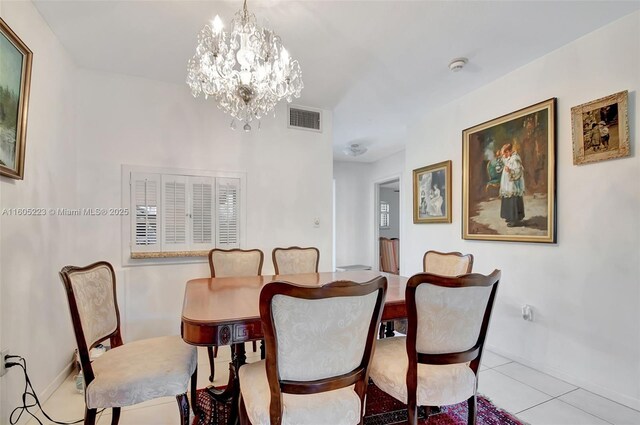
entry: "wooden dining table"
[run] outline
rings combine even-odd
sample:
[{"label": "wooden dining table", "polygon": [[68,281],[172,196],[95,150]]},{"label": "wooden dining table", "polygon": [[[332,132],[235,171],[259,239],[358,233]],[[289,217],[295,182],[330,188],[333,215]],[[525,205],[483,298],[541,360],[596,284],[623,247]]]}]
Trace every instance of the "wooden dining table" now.
[{"label": "wooden dining table", "polygon": [[244,277],[205,278],[189,280],[186,285],[181,322],[181,334],[185,342],[198,346],[217,346],[232,345],[232,359],[227,387],[220,391],[212,386],[207,389],[216,401],[225,402],[232,399],[230,423],[235,423],[237,419],[237,401],[239,394],[237,371],[246,361],[245,342],[264,339],[259,310],[259,296],[263,287],[270,282],[283,281],[305,286],[316,287],[335,281],[344,280],[365,283],[379,276],[387,277],[388,287],[381,321],[406,318],[405,291],[408,278],[382,272],[361,270],[359,271],[310,273],[302,274],[250,276]]}]

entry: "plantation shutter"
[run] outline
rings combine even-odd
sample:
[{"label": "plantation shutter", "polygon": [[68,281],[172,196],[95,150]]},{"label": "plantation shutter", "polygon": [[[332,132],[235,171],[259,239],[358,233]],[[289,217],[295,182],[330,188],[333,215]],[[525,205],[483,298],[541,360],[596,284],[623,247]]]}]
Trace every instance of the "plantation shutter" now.
[{"label": "plantation shutter", "polygon": [[168,252],[173,251],[184,251],[189,250],[189,246],[187,220],[187,177],[176,175],[162,175],[163,218],[162,223],[163,236],[162,243],[162,251]]},{"label": "plantation shutter", "polygon": [[160,250],[161,234],[161,230],[159,226],[161,214],[158,207],[160,203],[160,194],[161,180],[159,174],[141,173],[131,173],[130,177],[131,213],[132,234],[131,247],[131,252],[152,252]]},{"label": "plantation shutter", "polygon": [[219,248],[234,248],[239,247],[240,233],[239,225],[240,217],[240,179],[234,178],[217,178],[216,183],[217,215],[217,222],[216,229],[217,241],[216,246]]},{"label": "plantation shutter", "polygon": [[191,196],[191,235],[192,249],[197,250],[210,249],[214,247],[214,187],[212,178],[204,177],[191,177],[189,180],[189,192]]}]

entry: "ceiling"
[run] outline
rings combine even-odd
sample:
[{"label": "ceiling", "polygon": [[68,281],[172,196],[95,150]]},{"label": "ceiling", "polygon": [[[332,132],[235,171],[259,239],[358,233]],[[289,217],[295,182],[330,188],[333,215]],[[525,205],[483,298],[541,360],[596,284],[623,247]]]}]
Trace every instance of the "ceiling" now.
[{"label": "ceiling", "polygon": [[[325,1],[248,0],[249,10],[255,13],[259,23],[268,25],[279,34],[292,57],[300,61],[305,87],[296,104],[333,110],[334,156],[336,160],[371,162],[403,149],[408,124],[431,109],[457,98],[579,37],[640,8],[638,1],[385,1]],[[78,66],[181,84],[185,84],[187,61],[194,53],[198,33],[217,13],[228,26],[233,15],[241,6],[241,1],[65,1],[35,0],[36,6]],[[342,151],[348,143],[365,144],[369,152],[358,157],[346,157]],[[449,72],[448,63],[455,57],[467,57],[470,62],[462,72]]]}]

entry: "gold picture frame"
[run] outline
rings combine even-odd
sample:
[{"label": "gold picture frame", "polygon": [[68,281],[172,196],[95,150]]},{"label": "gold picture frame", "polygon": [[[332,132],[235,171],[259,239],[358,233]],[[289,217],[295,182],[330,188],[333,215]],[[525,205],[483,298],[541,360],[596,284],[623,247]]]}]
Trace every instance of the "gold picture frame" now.
[{"label": "gold picture frame", "polygon": [[24,168],[28,107],[32,61],[32,52],[1,18],[0,19],[0,66],[0,175],[16,179],[24,179]]},{"label": "gold picture frame", "polygon": [[413,170],[413,223],[451,223],[452,219],[451,182],[451,160],[448,160]]},{"label": "gold picture frame", "polygon": [[556,243],[556,112],[556,99],[552,98],[464,130],[462,134],[463,144],[463,193],[462,208],[463,212],[462,235],[464,239],[498,241]]},{"label": "gold picture frame", "polygon": [[630,156],[630,148],[628,116],[628,91],[623,91],[571,108],[571,119],[573,150],[573,164],[578,165]]}]

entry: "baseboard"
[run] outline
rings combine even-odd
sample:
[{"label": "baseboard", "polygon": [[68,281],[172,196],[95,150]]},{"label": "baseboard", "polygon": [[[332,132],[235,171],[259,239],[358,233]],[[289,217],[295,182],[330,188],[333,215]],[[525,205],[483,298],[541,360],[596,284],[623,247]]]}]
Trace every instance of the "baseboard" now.
[{"label": "baseboard", "polygon": [[618,403],[636,410],[640,410],[640,399],[631,397],[601,386],[592,382],[570,375],[558,369],[554,368],[542,363],[534,362],[487,343],[486,348],[495,353],[542,372],[571,384],[582,388],[588,391],[611,400]]},{"label": "baseboard", "polygon": [[74,363],[73,361],[63,368],[63,369],[56,377],[38,396],[42,404],[48,400],[51,396],[60,386],[75,369],[74,367]]}]

